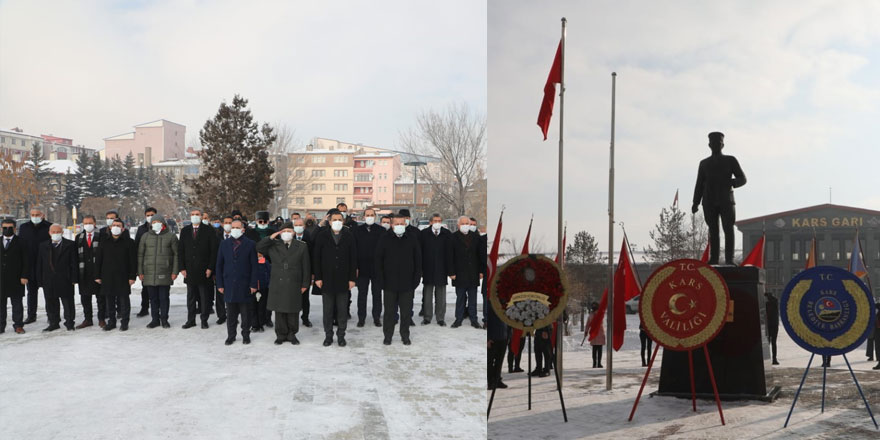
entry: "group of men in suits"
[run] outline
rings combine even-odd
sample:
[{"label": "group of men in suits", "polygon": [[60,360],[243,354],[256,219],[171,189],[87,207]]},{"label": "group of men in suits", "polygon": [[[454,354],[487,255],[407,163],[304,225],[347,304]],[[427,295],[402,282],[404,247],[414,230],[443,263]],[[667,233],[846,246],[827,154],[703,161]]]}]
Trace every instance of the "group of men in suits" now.
[{"label": "group of men in suits", "polygon": [[[457,295],[453,328],[460,326],[466,317],[477,329],[476,292],[486,272],[486,237],[476,232],[476,219],[462,216],[454,233],[444,228],[442,216],[434,214],[423,231],[411,224],[408,209],[378,218],[374,209],[365,209],[361,225],[348,216],[348,207],[342,202],[320,221],[294,213],[290,221],[279,225],[265,210],[257,213],[256,227],[251,229],[239,211],[215,220],[197,208],[190,211],[190,223],[176,236],[153,207],[145,209],[145,222],[138,226],[133,239],[114,210],[105,214],[106,225],[99,230],[95,216],[85,215],[81,231],[72,241],[62,237],[63,228],[46,221],[40,208],[31,209],[31,221],[21,226],[17,236],[14,220],[3,220],[2,287],[3,310],[0,332],[5,330],[7,297],[12,302],[13,328],[23,334],[25,325],[36,320],[37,288],[43,288],[49,324],[45,331],[60,329],[62,305],[65,328],[69,330],[94,326],[93,299],[97,301],[97,321],[104,330],[127,330],[131,315],[130,288],[139,277],[143,284],[139,317],[153,315],[148,328],[168,327],[169,288],[179,274],[187,286],[187,319],[182,328],[207,327],[210,314],[217,313],[217,324],[227,323],[227,346],[236,341],[240,319],[242,343],[250,343],[250,332],[274,326],[278,345],[288,342],[296,345],[299,322],[311,328],[309,294],[321,295],[325,347],[334,344],[334,334],[337,344],[344,347],[353,287],[357,286],[357,327],[366,325],[369,301],[372,305],[370,316],[377,327],[383,327],[384,343],[390,345],[399,322],[401,342],[411,345],[415,290],[422,282],[421,324],[446,325],[446,287],[450,279]],[[73,294],[78,283],[84,318],[76,327]],[[27,291],[27,318],[24,314],[25,287]]]}]

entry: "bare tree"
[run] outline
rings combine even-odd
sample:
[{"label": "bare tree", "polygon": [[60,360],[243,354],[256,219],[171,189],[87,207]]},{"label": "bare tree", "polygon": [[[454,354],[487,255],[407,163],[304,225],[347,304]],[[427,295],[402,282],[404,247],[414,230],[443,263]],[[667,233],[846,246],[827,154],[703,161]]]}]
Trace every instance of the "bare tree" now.
[{"label": "bare tree", "polygon": [[425,167],[419,173],[432,187],[435,197],[440,198],[451,206],[455,215],[464,215],[468,208],[468,193],[483,176],[480,170],[485,169],[486,121],[484,116],[476,114],[465,104],[452,104],[444,111],[429,110],[417,115],[415,127],[401,133],[400,138],[401,143],[408,152],[419,155],[437,157],[440,163],[440,167]]},{"label": "bare tree", "polygon": [[296,161],[289,156],[295,151],[295,129],[293,129],[283,122],[279,122],[276,126],[276,139],[270,147],[269,150],[270,159],[273,163],[275,171],[274,177],[277,188],[274,195],[274,202],[271,206],[276,216],[280,213],[280,209],[288,207],[295,185],[292,185],[291,178],[296,174],[291,165],[296,165]]}]

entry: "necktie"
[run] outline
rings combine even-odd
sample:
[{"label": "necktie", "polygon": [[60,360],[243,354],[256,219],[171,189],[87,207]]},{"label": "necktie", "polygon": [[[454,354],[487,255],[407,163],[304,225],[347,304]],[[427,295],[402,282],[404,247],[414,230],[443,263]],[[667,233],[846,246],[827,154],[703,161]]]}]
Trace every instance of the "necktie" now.
[{"label": "necktie", "polygon": [[196,237],[198,228],[197,227],[193,227],[193,238],[195,239]]},{"label": "necktie", "polygon": [[229,238],[229,234],[224,234],[224,240]]},{"label": "necktie", "polygon": [[10,243],[11,239],[9,238],[7,238],[3,241],[5,241],[4,246],[5,250],[6,248],[7,250]]},{"label": "necktie", "polygon": [[91,248],[92,246],[92,234],[90,233],[88,233],[87,238],[88,247]]}]

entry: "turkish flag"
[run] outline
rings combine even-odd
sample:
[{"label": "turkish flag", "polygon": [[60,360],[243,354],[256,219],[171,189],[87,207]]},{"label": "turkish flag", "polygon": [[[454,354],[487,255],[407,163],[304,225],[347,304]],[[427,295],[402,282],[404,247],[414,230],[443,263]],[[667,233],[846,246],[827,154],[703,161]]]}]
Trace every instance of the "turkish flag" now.
[{"label": "turkish flag", "polygon": [[537,121],[537,123],[541,129],[545,140],[546,140],[553,109],[556,89],[555,84],[562,82],[562,68],[561,61],[562,41],[560,41],[551,69],[544,87],[544,95]]},{"label": "turkish flag", "polygon": [[764,268],[764,249],[765,237],[763,234],[757,243],[750,253],[743,261],[740,266],[752,266],[762,268]]},{"label": "turkish flag", "polygon": [[[623,343],[626,326],[626,319],[625,302],[641,294],[641,288],[635,274],[628,252],[628,245],[624,237],[617,268],[614,275],[614,302],[613,307],[614,319],[612,347],[618,352]],[[590,341],[597,336],[607,308],[607,288],[600,302],[599,310],[591,323],[589,337]]]},{"label": "turkish flag", "polygon": [[700,261],[704,263],[708,263],[710,258],[710,245],[708,242],[703,253],[701,257]]}]

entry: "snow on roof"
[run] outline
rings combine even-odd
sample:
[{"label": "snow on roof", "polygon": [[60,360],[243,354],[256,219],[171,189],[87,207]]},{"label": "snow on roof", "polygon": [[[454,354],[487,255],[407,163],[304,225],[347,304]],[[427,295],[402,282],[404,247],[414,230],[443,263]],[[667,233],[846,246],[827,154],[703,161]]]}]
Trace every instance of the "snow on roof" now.
[{"label": "snow on roof", "polygon": [[369,152],[361,154],[355,156],[356,159],[361,159],[384,158],[392,158],[398,155],[397,153],[391,154],[393,153],[378,153],[380,152],[370,153]]},{"label": "snow on roof", "polygon": [[159,119],[157,120],[137,125],[133,126],[136,128],[155,127],[160,127],[167,123],[183,126],[182,124],[174,123],[174,122],[163,119]]},{"label": "snow on roof", "polygon": [[122,134],[106,138],[104,138],[105,141],[110,140],[131,140],[135,138],[135,132],[130,132]]},{"label": "snow on roof", "polygon": [[358,152],[358,150],[348,149],[350,150],[341,149],[337,150],[321,149],[316,149],[308,151],[296,151],[291,154],[353,154]]},{"label": "snow on roof", "polygon": [[196,158],[188,159],[171,159],[165,160],[158,162],[152,164],[152,166],[159,167],[168,167],[188,165],[199,165],[200,161]]},{"label": "snow on roof", "polygon": [[50,160],[46,162],[45,169],[50,172],[57,174],[66,174],[68,170],[72,173],[77,173],[78,168],[75,162],[71,160]]}]

